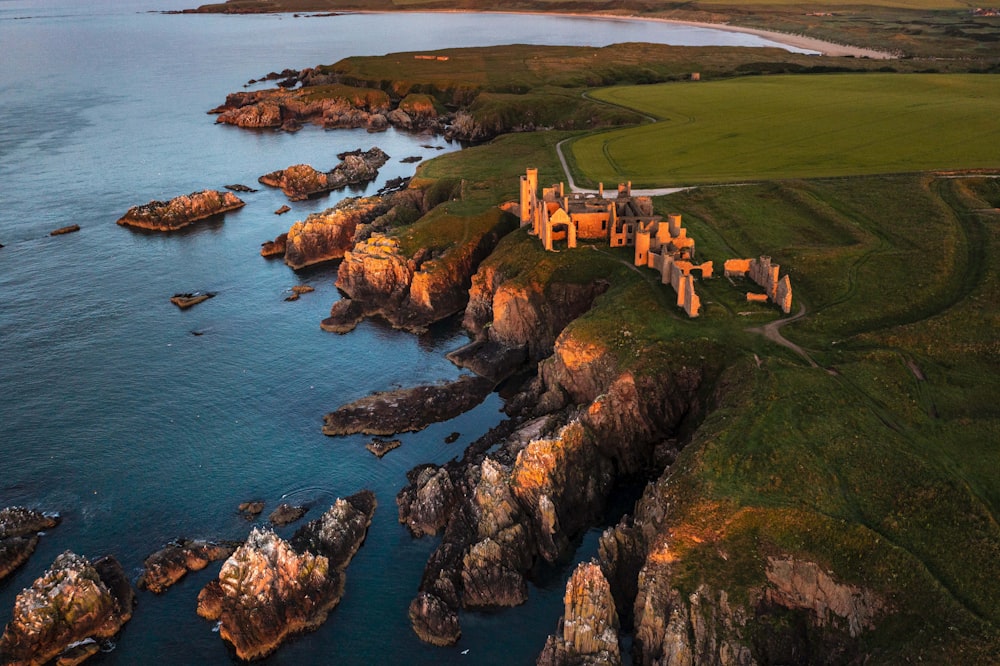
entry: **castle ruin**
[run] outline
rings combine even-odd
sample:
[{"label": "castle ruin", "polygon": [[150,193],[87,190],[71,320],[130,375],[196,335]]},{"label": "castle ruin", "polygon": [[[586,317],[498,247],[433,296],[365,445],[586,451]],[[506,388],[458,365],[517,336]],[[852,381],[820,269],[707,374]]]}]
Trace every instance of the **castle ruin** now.
[{"label": "castle ruin", "polygon": [[[539,197],[538,170],[530,167],[520,179],[520,196],[517,208],[521,227],[530,227],[529,233],[538,237],[547,251],[555,251],[554,243],[564,241],[569,249],[576,248],[578,239],[593,240],[607,240],[611,247],[634,247],[634,265],[653,269],[659,272],[662,284],[670,284],[677,295],[677,305],[693,318],[699,315],[701,304],[695,289],[693,271],[697,271],[703,280],[713,277],[713,261],[695,263],[695,240],[689,237],[679,214],[670,214],[665,221],[653,213],[652,197],[632,195],[631,182],[619,184],[615,198],[606,198],[603,183],[596,194],[567,193],[563,183],[542,189]],[[769,256],[755,260],[733,259],[726,262],[726,276],[746,275],[769,291],[763,301],[771,300],[787,314],[791,307],[791,286],[787,275],[778,279],[778,265],[771,265]],[[748,294],[748,300],[757,300],[757,295]]]}]

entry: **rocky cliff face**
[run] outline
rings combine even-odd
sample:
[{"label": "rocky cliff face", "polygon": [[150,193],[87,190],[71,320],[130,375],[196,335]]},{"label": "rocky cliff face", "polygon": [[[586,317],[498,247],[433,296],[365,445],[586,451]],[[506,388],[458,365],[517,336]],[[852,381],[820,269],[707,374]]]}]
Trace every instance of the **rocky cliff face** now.
[{"label": "rocky cliff face", "polygon": [[[693,524],[678,517],[684,514],[685,492],[668,473],[647,487],[634,512],[601,536],[598,560],[613,601],[603,601],[620,612],[623,630],[632,633],[634,663],[676,666],[746,666],[777,663],[830,664],[865,663],[857,638],[872,628],[887,608],[885,600],[872,591],[843,582],[815,562],[788,555],[766,555],[757,574],[756,553],[741,552],[739,563],[728,564],[731,554],[722,542],[725,527],[716,523],[730,514],[711,505],[698,508]],[[722,571],[730,565],[741,582],[730,590],[718,580],[730,580],[725,574],[708,577],[692,574],[691,553],[706,546]],[[564,623],[549,639],[538,663],[580,663],[566,647],[565,627]],[[581,588],[571,580],[566,589],[566,604],[586,604],[593,596],[591,588]]]},{"label": "rocky cliff face", "polygon": [[513,216],[498,213],[491,224],[481,227],[480,231],[468,234],[457,243],[437,252],[424,247],[407,257],[398,238],[378,233],[357,243],[352,250],[346,252],[338,272],[337,287],[350,296],[336,304],[324,326],[339,332],[350,329],[362,316],[381,316],[396,327],[421,333],[429,325],[462,310],[467,303],[469,283],[481,261],[486,258],[504,235],[513,229]]},{"label": "rocky cliff face", "polygon": [[364,539],[376,507],[374,495],[368,490],[345,499],[339,499],[323,516],[300,529],[289,543],[272,532],[255,528],[246,541],[224,564],[217,580],[206,586],[198,596],[198,612],[202,617],[219,621],[219,634],[234,647],[238,657],[248,660],[262,657],[274,651],[287,636],[317,628],[343,595],[344,571]]},{"label": "rocky cliff face", "polygon": [[608,282],[599,279],[589,283],[523,280],[512,280],[502,258],[491,258],[484,262],[472,279],[463,325],[474,334],[486,336],[490,341],[507,348],[525,348],[530,358],[537,361],[550,355],[557,336],[568,323],[590,309],[596,297],[608,289]]},{"label": "rocky cliff face", "polygon": [[388,160],[388,154],[376,147],[366,151],[357,150],[340,155],[341,162],[330,171],[321,172],[306,164],[295,165],[262,176],[257,180],[264,185],[281,188],[290,201],[304,200],[313,195],[344,188],[350,185],[358,185],[368,183],[376,178],[379,170]]},{"label": "rocky cliff face", "polygon": [[601,665],[614,666],[622,663],[618,639],[618,619],[609,584],[597,563],[592,561],[578,566],[568,582],[564,598],[565,610],[560,622],[560,632],[549,637],[537,662],[539,666],[567,666],[575,664]]},{"label": "rocky cliff face", "polygon": [[147,204],[130,208],[123,217],[116,222],[120,225],[159,231],[174,231],[206,218],[240,208],[246,204],[232,193],[212,190],[205,190],[177,197],[166,202],[154,200]]},{"label": "rocky cliff face", "polygon": [[[486,605],[514,605],[526,600],[526,579],[536,561],[556,562],[571,551],[573,538],[601,518],[608,497],[618,480],[654,467],[656,448],[686,419],[702,410],[699,393],[708,369],[679,363],[656,378],[623,369],[607,348],[578,339],[570,326],[553,342],[554,354],[541,363],[535,383],[514,401],[523,414],[535,417],[487,453],[468,451],[461,461],[419,468],[410,477],[411,484],[397,496],[401,519],[416,536],[443,530],[442,543],[428,562],[419,594],[409,609],[416,634],[434,644],[448,644],[460,637],[458,610]],[[501,330],[496,339],[531,346],[531,331],[555,331],[594,299],[602,286],[563,289],[574,297],[543,305],[521,296],[517,308],[496,307],[496,294],[526,292],[488,274],[489,267],[477,275],[478,284],[493,284],[479,293],[492,292],[493,325],[487,331]],[[498,312],[531,324],[511,326],[496,316]],[[565,652],[552,647],[554,661]],[[476,327],[475,313],[465,319]]]},{"label": "rocky cliff face", "polygon": [[[371,222],[388,211],[390,207],[389,201],[381,197],[368,197],[364,198],[348,198],[341,201],[335,206],[318,213],[311,214],[303,221],[295,222],[284,236],[284,262],[295,270],[326,261],[341,259],[352,246],[358,226]],[[273,243],[280,244],[280,237]]]},{"label": "rocky cliff face", "polygon": [[60,524],[58,516],[49,515],[22,507],[10,507],[0,510],[0,582],[27,561],[37,546],[40,532]]},{"label": "rocky cliff face", "polygon": [[92,563],[85,558],[68,551],[56,558],[50,569],[29,588],[21,592],[16,599],[12,618],[0,639],[0,662],[12,665],[40,665],[65,655],[74,664],[97,652],[100,644],[114,636],[131,617],[134,600],[134,594],[121,565],[109,555]]}]

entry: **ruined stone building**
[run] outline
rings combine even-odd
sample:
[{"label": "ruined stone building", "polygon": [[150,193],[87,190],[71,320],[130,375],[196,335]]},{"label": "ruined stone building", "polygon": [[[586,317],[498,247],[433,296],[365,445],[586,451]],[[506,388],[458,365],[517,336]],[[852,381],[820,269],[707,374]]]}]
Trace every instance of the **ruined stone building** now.
[{"label": "ruined stone building", "polygon": [[[578,239],[606,240],[611,247],[634,247],[634,264],[659,271],[662,284],[671,284],[677,295],[677,304],[691,317],[697,317],[701,306],[700,299],[695,290],[693,270],[704,279],[713,277],[713,261],[695,263],[695,240],[689,237],[680,214],[669,214],[666,220],[654,214],[651,197],[632,195],[631,183],[619,184],[615,198],[606,198],[602,183],[597,194],[567,193],[563,183],[543,189],[539,197],[537,169],[528,169],[520,179],[520,198],[515,208],[522,227],[530,227],[530,233],[538,237],[547,251],[555,251],[555,243],[565,241],[568,249],[576,248]],[[747,293],[747,301],[773,302],[787,314],[791,308],[791,286],[787,275],[779,279],[779,265],[771,265],[770,256],[757,259],[732,259],[725,262],[725,276],[747,276],[766,290],[766,294]]]},{"label": "ruined stone building", "polygon": [[726,277],[748,277],[755,283],[765,289],[765,294],[760,294],[749,292],[746,296],[748,302],[765,302],[770,301],[776,305],[786,314],[791,313],[792,297],[792,290],[788,274],[779,278],[780,268],[779,264],[772,264],[770,256],[762,256],[758,259],[728,259],[724,265],[724,273]]},{"label": "ruined stone building", "polygon": [[630,183],[619,184],[615,198],[606,198],[602,183],[597,194],[566,193],[564,184],[543,189],[539,197],[537,169],[527,169],[526,175],[521,177],[518,212],[522,227],[530,227],[530,233],[539,237],[546,250],[554,251],[554,242],[565,241],[568,248],[576,248],[578,239],[605,240],[613,247],[635,247],[634,264],[658,270],[663,284],[671,284],[677,294],[677,304],[691,317],[699,316],[700,300],[695,291],[691,270],[699,271],[703,279],[712,277],[712,262],[694,265],[695,243],[681,223],[681,215],[669,215],[666,221],[654,214],[651,197],[633,196]]}]

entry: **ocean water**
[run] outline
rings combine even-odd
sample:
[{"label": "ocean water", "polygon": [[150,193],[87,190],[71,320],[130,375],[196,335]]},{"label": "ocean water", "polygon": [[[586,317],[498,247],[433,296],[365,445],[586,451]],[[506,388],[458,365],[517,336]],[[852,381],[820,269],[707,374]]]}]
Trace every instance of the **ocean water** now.
[{"label": "ocean water", "polygon": [[[113,553],[135,578],[145,557],[176,536],[244,539],[251,525],[235,514],[239,501],[263,498],[268,512],[281,501],[307,504],[314,519],[336,498],[370,487],[380,503],[366,543],[348,569],[345,598],[321,629],[289,641],[266,662],[277,664],[466,663],[531,664],[561,613],[563,585],[574,563],[548,571],[521,608],[463,615],[464,636],[455,649],[422,645],[409,628],[407,608],[436,539],[413,540],[398,522],[394,499],[410,468],[422,462],[445,462],[501,419],[496,395],[462,417],[401,437],[404,445],[379,461],[364,449],[365,437],[327,438],[320,433],[322,414],[372,391],[454,378],[460,373],[443,356],[466,341],[454,322],[418,337],[369,321],[345,337],[322,332],[318,323],[337,299],[335,265],[298,272],[258,256],[259,246],[308,214],[332,205],[342,196],[373,192],[390,178],[412,174],[414,167],[399,160],[416,154],[426,158],[461,148],[436,137],[308,127],[295,135],[220,127],[205,113],[248,80],[276,70],[330,63],[349,55],[514,42],[599,45],[628,41],[755,45],[768,43],[748,35],[629,21],[471,14],[357,15],[334,17],[164,15],[153,11],[189,7],[193,0],[91,2],[0,0],[0,245],[0,371],[0,507],[21,504],[63,515],[26,566],[0,585],[0,626],[9,620],[15,597],[65,549],[91,557]],[[258,175],[301,162],[331,169],[340,151],[380,145],[392,158],[371,187],[292,204],[292,213],[274,216],[285,197],[269,188],[242,196],[248,206],[216,222],[173,234],[136,233],[114,223],[132,205],[231,183],[255,185]],[[159,596],[140,591],[138,607],[114,648],[90,664],[214,664],[235,661],[209,623],[195,615],[197,593],[219,570],[219,562]],[[173,292],[215,290],[218,296],[185,312],[168,303]],[[576,561],[595,554],[597,530],[583,537]],[[283,301],[295,283],[317,288],[296,302]],[[76,222],[81,232],[52,238],[47,232]],[[463,435],[454,445],[442,441],[454,430]],[[287,537],[297,525],[277,531]]]}]

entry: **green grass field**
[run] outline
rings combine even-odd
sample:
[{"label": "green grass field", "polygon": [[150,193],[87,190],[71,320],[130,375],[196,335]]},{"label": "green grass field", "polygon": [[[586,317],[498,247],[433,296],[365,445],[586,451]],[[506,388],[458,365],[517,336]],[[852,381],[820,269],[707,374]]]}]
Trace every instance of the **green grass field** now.
[{"label": "green grass field", "polygon": [[1000,123],[1000,75],[897,75],[877,74],[835,74],[811,77],[781,76],[610,88],[592,93],[594,98],[630,108],[659,119],[656,123],[583,137],[572,144],[572,155],[583,181],[613,183],[628,179],[640,187],[790,178],[910,172],[925,170],[1000,167]]}]

